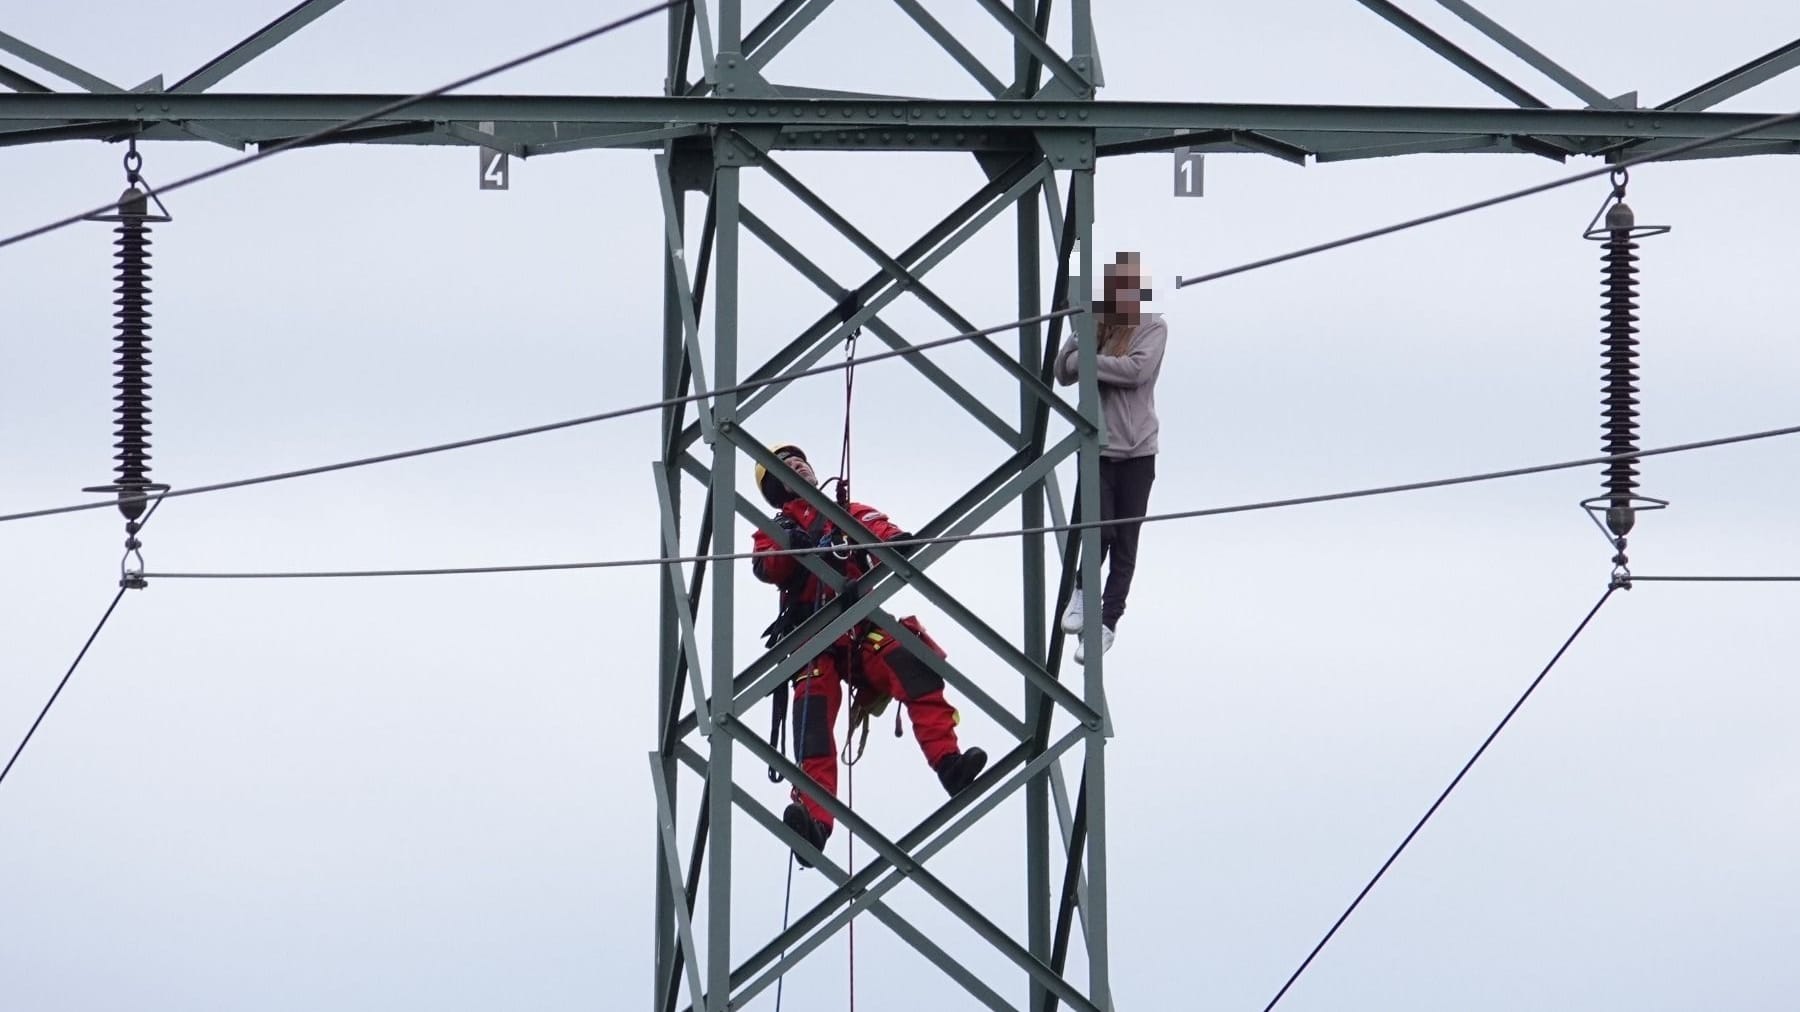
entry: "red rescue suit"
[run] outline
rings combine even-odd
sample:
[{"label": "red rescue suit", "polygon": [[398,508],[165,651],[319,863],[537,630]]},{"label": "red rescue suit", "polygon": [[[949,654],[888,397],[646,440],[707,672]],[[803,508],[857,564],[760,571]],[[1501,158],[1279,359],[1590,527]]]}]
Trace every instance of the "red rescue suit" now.
[{"label": "red rescue suit", "polygon": [[[890,696],[903,704],[926,760],[935,770],[941,761],[958,753],[957,712],[945,701],[942,678],[926,663],[906,650],[890,633],[864,621],[835,641],[832,648],[795,673],[792,703],[792,732],[795,753],[805,772],[825,790],[836,796],[838,756],[835,727],[842,700],[841,682],[848,681],[856,692]],[[793,556],[761,553],[832,543],[837,531],[812,505],[797,497],[784,504],[776,518],[789,538],[785,545],[758,529],[754,535],[753,571],[757,578],[780,588],[782,612],[795,626],[831,601],[835,593]],[[909,536],[880,512],[864,504],[850,503],[846,511],[883,541]],[[830,559],[849,581],[862,576],[873,563],[862,552],[852,552],[847,560]],[[815,819],[829,827],[833,817],[810,797],[795,788],[791,794]],[[940,657],[947,656],[914,617],[904,617],[900,622]]]}]

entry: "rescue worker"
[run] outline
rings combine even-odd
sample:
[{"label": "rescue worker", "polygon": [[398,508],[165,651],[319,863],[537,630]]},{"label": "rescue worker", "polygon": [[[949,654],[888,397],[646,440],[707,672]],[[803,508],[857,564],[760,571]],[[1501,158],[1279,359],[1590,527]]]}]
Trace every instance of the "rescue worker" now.
[{"label": "rescue worker", "polygon": [[[792,700],[792,734],[796,756],[806,774],[832,796],[836,796],[839,751],[834,731],[846,681],[853,689],[853,711],[879,713],[889,697],[902,703],[925,758],[951,797],[968,788],[984,769],[988,755],[979,748],[960,750],[956,730],[958,715],[944,697],[942,677],[885,631],[864,620],[836,640],[832,647],[795,673]],[[755,479],[766,500],[778,510],[775,519],[784,537],[780,540],[756,530],[752,566],[755,577],[780,589],[781,615],[769,630],[772,644],[830,602],[835,593],[794,556],[762,553],[848,543],[844,537],[818,510],[791,489],[797,481],[817,488],[819,482],[803,451],[795,445],[778,445],[771,451],[787,465],[788,473],[769,473],[759,463]],[[796,786],[782,822],[821,850],[833,829],[833,816]],[[913,537],[872,507],[851,501],[846,511],[880,540],[889,541]],[[853,582],[877,563],[864,552],[847,550],[818,555]],[[910,615],[899,622],[942,658],[946,654]]]},{"label": "rescue worker", "polygon": [[[1113,645],[1118,621],[1124,612],[1135,569],[1142,517],[1146,514],[1160,442],[1154,390],[1162,366],[1168,331],[1162,315],[1141,312],[1141,303],[1151,299],[1151,291],[1138,252],[1120,252],[1104,274],[1104,301],[1095,305],[1098,323],[1096,373],[1107,442],[1098,465],[1100,514],[1103,521],[1116,521],[1100,528],[1102,565],[1110,564],[1103,578],[1100,647],[1103,654]],[[1072,385],[1079,380],[1079,352],[1076,334],[1071,333],[1056,357],[1055,376],[1060,385]],[[1079,635],[1084,623],[1083,598],[1078,574],[1074,593],[1060,621],[1064,632]],[[1084,644],[1078,641],[1072,655],[1076,664],[1084,661]],[[1081,523],[1079,483],[1072,522]]]}]

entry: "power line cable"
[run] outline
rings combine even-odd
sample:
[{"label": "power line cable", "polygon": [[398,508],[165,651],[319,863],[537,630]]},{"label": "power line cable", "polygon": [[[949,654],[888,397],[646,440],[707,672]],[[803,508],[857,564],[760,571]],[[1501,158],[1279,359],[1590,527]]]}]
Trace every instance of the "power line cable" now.
[{"label": "power line cable", "polygon": [[197,495],[374,465],[578,427],[703,400],[730,393],[738,393],[921,352],[1086,311],[1082,309],[1064,309],[1058,311],[853,359],[813,367],[782,376],[744,382],[730,387],[669,398],[613,410],[434,445],[242,479],[103,500],[0,515],[0,523],[104,508],[123,503]]},{"label": "power line cable", "polygon": [[1619,586],[1608,587],[1551,659],[1530,684],[1411,830],[1301,963],[1265,1007],[1264,1012],[1271,1012],[1302,974],[1436,812],[1543,681]]},{"label": "power line cable", "polygon": [[1800,582],[1800,576],[1758,575],[1658,575],[1642,576],[1634,575],[1629,578],[1631,583],[1644,582]]},{"label": "power line cable", "polygon": [[[1691,451],[1800,433],[1800,425],[1649,449],[1455,477],[1219,507],[1212,507],[1123,518],[944,536],[901,539],[883,542],[877,547],[909,549],[932,544],[949,544],[1082,530],[1128,523],[1151,523],[1261,511],[1477,483],[1638,458]],[[691,555],[559,563],[408,569],[274,572],[175,572],[143,574],[146,579],[290,579],[478,575],[642,567],[675,564],[716,563],[746,560],[757,556],[804,555],[837,551],[834,547]]]},{"label": "power line cable", "polygon": [[98,622],[49,698],[0,773],[0,783],[5,779],[69,681],[124,596],[127,588],[121,585]]},{"label": "power line cable", "polygon": [[[122,579],[118,590],[71,664],[10,757],[4,768],[0,770],[0,784],[4,781],[41,724],[119,604],[130,586]],[[151,506],[138,526],[139,532],[148,525],[160,505],[160,501]]]},{"label": "power line cable", "polygon": [[[366,113],[307,134],[260,149],[255,153],[182,178],[155,190],[159,196],[246,166],[287,150],[314,144],[338,134],[397,112],[417,103],[443,95],[599,37],[670,8],[685,4],[690,0],[667,0],[479,72],[427,91],[388,103]],[[53,232],[96,215],[111,213],[121,206],[115,201],[0,239],[0,248]]]},{"label": "power line cable", "polygon": [[1175,289],[1212,281],[1325,252],[1542,193],[1648,162],[1666,159],[1800,119],[1800,109],[1790,113],[1775,115],[1729,131],[1696,139],[1662,150],[1650,152],[1566,177],[1326,242],[1189,278],[1177,277]]}]

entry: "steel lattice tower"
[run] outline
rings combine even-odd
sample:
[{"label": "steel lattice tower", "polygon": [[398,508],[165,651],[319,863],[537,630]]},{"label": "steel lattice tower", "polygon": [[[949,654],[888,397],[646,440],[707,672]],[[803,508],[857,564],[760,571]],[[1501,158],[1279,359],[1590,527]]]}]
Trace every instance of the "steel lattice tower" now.
[{"label": "steel lattice tower", "polygon": [[[978,98],[926,100],[782,86],[766,77],[767,65],[831,5],[831,0],[782,0],[747,32],[740,0],[677,3],[666,16],[666,75],[662,97],[456,95],[422,99],[316,142],[480,146],[522,158],[607,147],[654,151],[663,217],[663,395],[716,392],[690,418],[682,406],[664,410],[655,468],[664,556],[681,555],[684,520],[697,520],[697,554],[742,552],[740,525],[772,526],[761,504],[738,489],[744,459],[779,467],[759,436],[756,415],[786,384],[733,393],[744,382],[782,379],[823,359],[857,326],[897,349],[908,344],[880,315],[901,293],[912,293],[959,332],[975,326],[930,289],[929,270],[1012,210],[1020,319],[1091,300],[1096,165],[1105,156],[1177,150],[1259,153],[1302,163],[1430,152],[1512,152],[1563,160],[1573,155],[1636,156],[1749,125],[1764,117],[1704,111],[1800,63],[1800,42],[1773,51],[1649,110],[1598,91],[1461,0],[1439,3],[1586,106],[1557,110],[1386,0],[1356,0],[1509,101],[1499,109],[1104,101],[1092,0],[974,0],[1012,42],[1011,81],[1002,80],[917,0],[893,0],[970,77]],[[666,566],[656,575],[661,604],[656,750],[650,758],[657,802],[652,1009],[734,1009],[771,982],[784,950],[797,960],[841,927],[849,904],[884,924],[990,1009],[1109,1009],[1105,704],[1100,657],[1065,682],[1062,634],[1046,620],[1067,598],[1078,559],[1089,593],[1098,588],[1098,533],[1090,528],[1064,546],[1038,534],[1020,541],[1021,639],[1012,643],[929,575],[945,543],[909,556],[873,547],[884,572],[846,611],[817,614],[782,649],[742,659],[731,565]],[[978,669],[1022,680],[1023,712],[1010,712],[961,669],[901,637],[1014,740],[980,782],[898,837],[885,835],[840,806],[835,814],[879,855],[852,878],[828,862],[819,866],[836,890],[753,951],[731,936],[734,807],[786,842],[792,838],[777,816],[733,781],[741,758],[800,775],[743,717],[821,647],[862,617],[899,629],[882,604],[909,586],[986,649]],[[343,1],[301,0],[293,9],[170,87],[157,78],[129,91],[2,33],[0,52],[76,85],[81,92],[56,91],[0,61],[0,146],[84,139],[276,145],[401,101],[399,96],[209,93],[209,89]],[[1010,349],[988,338],[976,345],[1017,382],[1017,414],[1008,419],[920,355],[905,360],[1010,449],[1006,459],[918,530],[920,537],[963,535],[1010,509],[1026,529],[1063,519],[1052,470],[1077,459],[1084,516],[1098,516],[1096,459],[1102,443],[1091,320],[1078,316],[1020,328]],[[903,249],[887,252],[781,166],[782,151],[962,151],[976,156],[987,182]],[[928,857],[1008,798],[1025,796],[1026,936],[1011,937],[929,872]],[[834,306],[761,363],[740,363],[744,235],[757,239],[829,296]],[[840,283],[741,202],[744,173],[763,173],[880,265],[852,287]],[[1002,994],[880,900],[887,889],[908,878],[1023,972],[1018,995]],[[1689,158],[1800,152],[1800,126],[1790,121],[1690,154]],[[1047,360],[1068,325],[1080,336],[1081,376],[1074,405],[1047,386]],[[701,792],[696,826],[676,826],[683,767]],[[1078,909],[1088,974],[1078,983],[1063,972]],[[706,489],[697,511],[680,497],[684,475]],[[827,497],[807,497],[841,527],[853,527]],[[1079,785],[1064,784],[1063,764],[1079,758]],[[694,209],[701,215],[697,249],[685,242]],[[809,557],[811,571],[841,587],[837,573]],[[704,900],[705,937],[696,934],[691,912]],[[1059,265],[1048,291],[1041,280],[1045,262]],[[1087,637],[1096,636],[1098,608],[1088,607]],[[1052,415],[1072,430],[1052,442]],[[713,328],[701,323],[709,290]],[[1052,736],[1059,713],[1074,726]]]}]

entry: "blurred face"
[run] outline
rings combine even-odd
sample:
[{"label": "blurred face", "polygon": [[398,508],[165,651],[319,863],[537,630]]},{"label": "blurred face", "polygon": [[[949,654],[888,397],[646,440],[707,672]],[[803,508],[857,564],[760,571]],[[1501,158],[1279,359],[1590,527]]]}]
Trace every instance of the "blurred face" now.
[{"label": "blurred face", "polygon": [[801,479],[809,485],[816,487],[818,483],[814,472],[806,460],[796,455],[788,455],[783,457],[784,463]]},{"label": "blurred face", "polygon": [[1128,253],[1119,255],[1122,261],[1107,266],[1104,277],[1104,298],[1119,322],[1134,323],[1139,322],[1141,305],[1149,298],[1149,278],[1144,274],[1137,254]]}]

